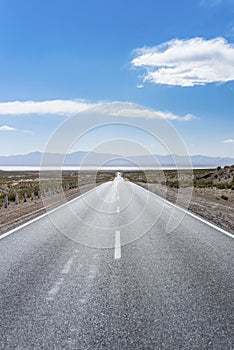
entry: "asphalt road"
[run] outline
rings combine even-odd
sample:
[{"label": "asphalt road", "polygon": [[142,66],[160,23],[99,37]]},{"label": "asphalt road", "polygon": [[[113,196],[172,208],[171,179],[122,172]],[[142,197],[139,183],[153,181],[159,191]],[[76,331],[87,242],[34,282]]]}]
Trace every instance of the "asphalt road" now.
[{"label": "asphalt road", "polygon": [[123,350],[154,349],[215,349],[219,350],[234,349],[233,320],[234,293],[233,288],[234,275],[233,262],[233,239],[193,217],[187,215],[140,187],[124,180],[120,176],[114,181],[103,184],[67,205],[0,240],[0,349],[76,349],[80,350],[113,349]]}]

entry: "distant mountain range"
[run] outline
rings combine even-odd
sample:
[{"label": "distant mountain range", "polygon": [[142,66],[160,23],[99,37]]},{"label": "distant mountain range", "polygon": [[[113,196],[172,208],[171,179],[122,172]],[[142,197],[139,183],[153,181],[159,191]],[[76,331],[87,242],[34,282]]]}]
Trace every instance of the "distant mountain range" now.
[{"label": "distant mountain range", "polygon": [[[0,156],[0,166],[40,166],[42,155],[46,161],[46,165],[53,166],[63,163],[64,166],[82,166],[80,165],[91,166],[99,165],[108,166],[133,166],[154,167],[158,165],[161,166],[185,166],[189,163],[187,157],[175,155],[156,155],[134,156],[124,157],[114,154],[109,154],[81,151],[77,151],[67,155],[50,153],[43,154],[42,152],[34,152],[22,155]],[[200,155],[195,155],[190,157],[191,161],[193,167],[213,167],[229,165],[234,165],[234,158],[211,157]]]}]

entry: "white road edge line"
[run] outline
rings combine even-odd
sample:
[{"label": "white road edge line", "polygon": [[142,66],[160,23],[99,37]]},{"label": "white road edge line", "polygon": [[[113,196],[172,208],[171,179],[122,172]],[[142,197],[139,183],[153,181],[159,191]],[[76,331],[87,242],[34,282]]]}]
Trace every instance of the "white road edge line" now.
[{"label": "white road edge line", "polygon": [[81,198],[87,194],[95,190],[101,186],[102,185],[95,187],[88,191],[61,205],[31,220],[1,235],[0,236],[0,240],[23,228],[43,218],[53,212],[60,209],[65,206]]},{"label": "white road edge line", "polygon": [[120,211],[120,207],[118,205],[117,207],[117,213],[121,212]]},{"label": "white road edge line", "polygon": [[171,206],[176,208],[183,212],[200,221],[215,229],[219,231],[225,235],[233,239],[234,239],[234,235],[231,233],[227,231],[204,219],[189,211],[183,208],[178,206],[163,198],[150,191],[149,191],[142,187],[138,185],[134,184],[135,185],[148,192],[162,201],[170,205]]},{"label": "white road edge line", "polygon": [[120,235],[120,231],[116,230],[115,233],[115,250],[114,257],[116,260],[121,258],[121,248]]},{"label": "white road edge line", "polygon": [[[141,189],[146,191],[153,195],[162,201],[166,202],[167,203],[171,206],[176,208],[189,215],[204,223],[213,228],[219,231],[229,237],[233,239],[234,239],[234,235],[217,226],[206,220],[189,211],[174,204],[165,199],[164,199],[152,192],[147,190],[144,188],[131,182],[130,183],[132,184],[141,188]],[[60,209],[61,208],[76,200],[77,200],[92,191],[100,187],[98,186],[99,187],[95,187],[89,191],[86,192],[79,196],[43,214],[7,232],[1,235],[0,236],[0,240],[21,229],[25,227],[38,220],[39,220],[53,212]]]}]

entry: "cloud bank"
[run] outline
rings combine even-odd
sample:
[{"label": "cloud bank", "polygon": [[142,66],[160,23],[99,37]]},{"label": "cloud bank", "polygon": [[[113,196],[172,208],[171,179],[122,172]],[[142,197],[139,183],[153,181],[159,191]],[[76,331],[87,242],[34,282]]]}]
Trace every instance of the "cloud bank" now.
[{"label": "cloud bank", "polygon": [[136,105],[132,103],[95,103],[88,103],[70,100],[49,100],[40,102],[36,101],[26,101],[0,102],[0,115],[24,115],[28,114],[51,115],[67,115],[76,113],[84,111],[91,107],[95,107],[95,110],[103,114],[107,114],[118,117],[131,117],[135,118],[139,117],[149,119],[164,119],[173,120],[188,121],[197,117],[191,114],[186,114],[185,116],[181,116],[165,111],[158,111],[152,110]]},{"label": "cloud bank", "polygon": [[31,114],[55,114],[60,115],[76,113],[80,112],[92,106],[93,105],[88,103],[79,101],[69,100],[47,100],[43,101],[20,101],[4,102],[0,102],[0,114],[3,115],[8,114],[8,115]]},{"label": "cloud bank", "polygon": [[199,85],[204,85],[210,83],[223,83],[234,80],[234,45],[227,42],[224,38],[220,37],[208,40],[197,37],[187,40],[174,39],[154,47],[138,49],[134,51],[136,56],[131,62],[133,66],[145,69],[146,72],[143,81],[149,81],[155,84],[164,84],[174,86],[180,86],[185,87]]},{"label": "cloud bank", "polygon": [[159,111],[153,110],[140,106],[136,105],[132,103],[124,103],[123,102],[122,107],[120,103],[117,104],[114,103],[110,104],[105,105],[105,104],[98,106],[95,110],[108,115],[119,117],[125,117],[152,119],[163,119],[172,120],[187,121],[198,118],[195,115],[191,114],[187,114],[184,116],[179,116],[167,111]]}]

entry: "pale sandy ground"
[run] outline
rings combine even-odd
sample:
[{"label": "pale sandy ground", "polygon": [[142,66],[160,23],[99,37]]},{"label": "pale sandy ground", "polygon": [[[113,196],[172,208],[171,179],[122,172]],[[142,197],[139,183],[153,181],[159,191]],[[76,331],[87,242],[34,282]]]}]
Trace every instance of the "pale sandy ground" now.
[{"label": "pale sandy ground", "polygon": [[[234,191],[230,189],[226,190],[213,188],[195,188],[191,189],[181,189],[182,193],[186,194],[186,191],[191,193],[192,197],[188,207],[187,208],[187,203],[183,202],[183,198],[178,204],[179,206],[184,207],[204,218],[209,221],[228,231],[229,232],[234,233]],[[152,184],[138,183],[138,184],[159,195],[165,198],[173,203],[176,203],[178,190],[174,188],[170,188],[165,189],[165,186],[158,184]],[[221,198],[222,194],[228,197],[228,201]]]}]

